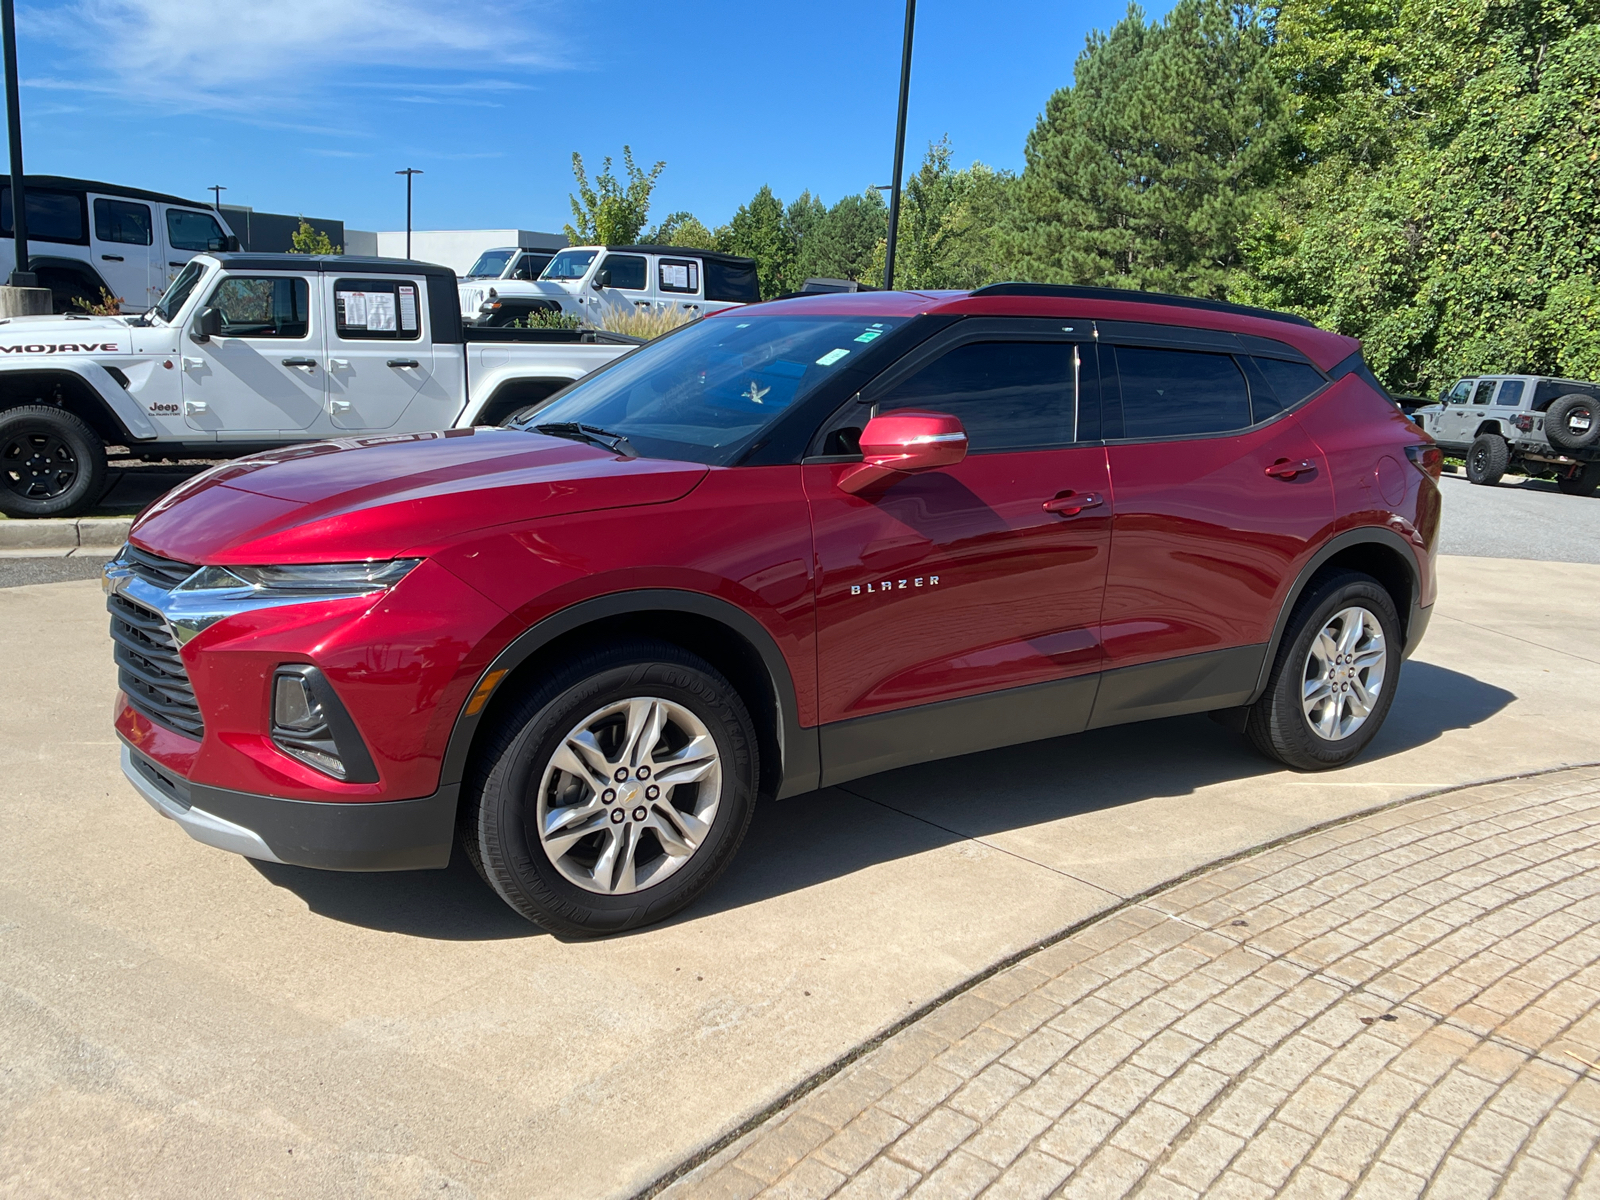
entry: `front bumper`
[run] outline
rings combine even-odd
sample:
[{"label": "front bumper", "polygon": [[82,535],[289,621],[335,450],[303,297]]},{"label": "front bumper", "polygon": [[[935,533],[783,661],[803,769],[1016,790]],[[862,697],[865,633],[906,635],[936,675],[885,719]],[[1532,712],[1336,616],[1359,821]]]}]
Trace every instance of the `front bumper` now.
[{"label": "front bumper", "polygon": [[459,785],[449,785],[425,798],[395,801],[342,802],[290,800],[196,784],[182,778],[126,744],[122,747],[122,770],[138,792],[161,814],[175,821],[196,841],[260,860],[314,868],[351,871],[388,871],[444,868],[448,866],[453,838]]}]

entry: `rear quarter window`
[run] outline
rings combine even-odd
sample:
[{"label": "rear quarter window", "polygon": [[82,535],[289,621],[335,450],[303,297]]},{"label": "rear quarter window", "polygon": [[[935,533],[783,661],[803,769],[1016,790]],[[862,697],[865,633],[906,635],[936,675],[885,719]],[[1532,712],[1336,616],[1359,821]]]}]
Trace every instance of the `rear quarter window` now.
[{"label": "rear quarter window", "polygon": [[1254,423],[1259,423],[1295,405],[1322,387],[1326,381],[1320,373],[1307,364],[1262,357],[1249,359],[1249,366],[1260,374],[1261,387],[1252,379],[1251,397],[1252,417]]}]

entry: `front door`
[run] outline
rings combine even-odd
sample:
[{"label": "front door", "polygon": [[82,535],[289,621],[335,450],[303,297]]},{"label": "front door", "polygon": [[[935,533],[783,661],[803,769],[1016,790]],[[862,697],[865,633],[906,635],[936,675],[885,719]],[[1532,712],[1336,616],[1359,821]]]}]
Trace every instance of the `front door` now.
[{"label": "front door", "polygon": [[124,312],[143,312],[158,300],[162,292],[152,290],[151,262],[157,251],[154,242],[154,214],[150,203],[122,198],[90,195],[92,264],[99,272],[114,297],[122,300]]},{"label": "front door", "polygon": [[[1103,660],[1097,629],[1107,566],[1111,514],[1104,447],[1077,443],[1078,345],[1028,328],[1039,323],[987,320],[941,346],[930,347],[862,402],[860,418],[846,418],[826,449],[848,450],[870,410],[922,409],[959,416],[969,436],[968,458],[951,468],[894,477],[854,495],[836,486],[850,464],[836,456],[808,461],[802,470],[816,538],[819,705],[826,782],[930,756],[902,743],[906,737],[937,740],[946,754],[1082,729],[1094,688],[1089,678],[1074,694],[1037,695],[1028,686],[1094,674]],[[919,721],[934,710],[896,711],[1008,690],[1019,711],[943,706],[934,720],[955,720],[955,727],[940,733]]]},{"label": "front door", "polygon": [[427,297],[424,277],[395,275],[364,278],[332,278],[331,289],[332,330],[328,345],[329,405],[335,427],[355,431],[398,430],[412,432],[448,428],[461,404],[455,388],[447,391],[434,380],[431,332],[427,327]]},{"label": "front door", "polygon": [[650,312],[655,296],[650,277],[649,259],[641,255],[608,253],[598,269],[596,282],[605,281],[595,293],[607,309],[617,314]]},{"label": "front door", "polygon": [[327,389],[322,329],[312,306],[316,275],[227,275],[219,278],[201,307],[217,308],[222,318],[222,334],[201,345],[183,337],[183,399],[186,422],[193,428],[213,432],[221,440],[255,441],[291,435],[311,427],[323,416]]}]

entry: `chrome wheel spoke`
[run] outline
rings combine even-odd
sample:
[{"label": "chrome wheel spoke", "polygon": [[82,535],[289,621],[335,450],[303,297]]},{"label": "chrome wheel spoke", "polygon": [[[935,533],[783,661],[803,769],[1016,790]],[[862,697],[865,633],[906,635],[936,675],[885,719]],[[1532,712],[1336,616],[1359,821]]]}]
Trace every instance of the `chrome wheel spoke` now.
[{"label": "chrome wheel spoke", "polygon": [[587,805],[575,805],[553,810],[546,817],[541,842],[553,858],[563,855],[581,840],[606,827],[607,819],[603,805],[596,801]]},{"label": "chrome wheel spoke", "polygon": [[1321,632],[1313,645],[1313,656],[1319,660],[1324,671],[1335,662],[1339,654],[1339,647],[1329,633],[1330,626]]},{"label": "chrome wheel spoke", "polygon": [[626,722],[625,745],[620,761],[629,766],[638,766],[642,759],[646,759],[660,737],[666,714],[663,705],[658,701],[646,699],[628,701]]},{"label": "chrome wheel spoke", "polygon": [[558,751],[553,761],[555,765],[585,781],[595,790],[603,789],[609,781],[612,766],[590,730],[584,729],[569,735]]},{"label": "chrome wheel spoke", "polygon": [[1373,612],[1353,605],[1330,616],[1311,644],[1303,669],[1302,708],[1309,725],[1319,736],[1331,741],[1344,739],[1357,731],[1374,711],[1384,680],[1388,652],[1383,629]]},{"label": "chrome wheel spoke", "polygon": [[654,769],[656,781],[663,787],[699,781],[719,763],[714,741],[707,733],[694,738],[690,743],[678,751],[655,761]]},{"label": "chrome wheel spoke", "polygon": [[1306,705],[1310,706],[1323,700],[1331,694],[1331,689],[1327,680],[1321,677],[1307,681],[1303,699]]},{"label": "chrome wheel spoke", "polygon": [[[653,830],[667,854],[676,857],[686,857],[694,852],[699,840],[687,838],[673,817],[667,816],[658,805],[645,822],[645,827]],[[683,816],[674,810],[674,816]]]}]

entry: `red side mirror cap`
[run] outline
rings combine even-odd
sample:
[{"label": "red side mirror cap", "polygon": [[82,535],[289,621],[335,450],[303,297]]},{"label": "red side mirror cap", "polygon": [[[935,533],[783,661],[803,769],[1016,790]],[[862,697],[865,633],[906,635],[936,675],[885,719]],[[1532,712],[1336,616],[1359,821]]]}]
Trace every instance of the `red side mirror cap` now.
[{"label": "red side mirror cap", "polygon": [[854,493],[891,474],[917,472],[952,466],[962,461],[967,453],[968,440],[960,419],[950,414],[918,410],[898,410],[874,417],[867,424],[860,437],[863,462],[840,475],[838,485],[842,490]]}]

